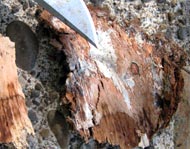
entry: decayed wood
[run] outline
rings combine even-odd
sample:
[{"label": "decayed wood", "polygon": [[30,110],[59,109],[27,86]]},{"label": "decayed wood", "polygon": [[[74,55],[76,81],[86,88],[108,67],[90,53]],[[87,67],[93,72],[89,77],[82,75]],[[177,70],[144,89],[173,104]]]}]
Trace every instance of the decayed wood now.
[{"label": "decayed wood", "polygon": [[[178,108],[175,114],[175,119],[176,119],[174,127],[175,132],[174,132],[177,137],[173,139],[175,139],[175,146],[176,148],[185,149],[189,148],[190,144],[190,134],[189,136],[190,130],[190,91],[189,93],[190,85],[190,75],[184,72],[183,71],[184,83],[183,98],[183,100],[179,103]],[[190,66],[186,67],[187,70],[190,70]]]},{"label": "decayed wood", "polygon": [[[181,49],[173,43],[164,39],[160,34],[153,39],[155,44],[148,43],[148,39],[138,41],[135,34],[128,36],[122,28],[113,22],[108,24],[109,18],[106,11],[91,7],[90,9],[95,23],[99,40],[99,48],[97,49],[90,45],[81,37],[67,27],[57,19],[53,17],[45,11],[41,14],[41,18],[53,28],[58,36],[59,41],[53,40],[52,44],[56,47],[65,52],[70,70],[71,71],[66,82],[66,93],[63,102],[71,105],[71,116],[69,119],[81,135],[87,139],[91,137],[100,142],[108,142],[114,145],[119,145],[124,149],[135,147],[146,135],[149,139],[159,129],[167,126],[173,114],[176,110],[179,101],[183,86],[183,79],[180,72],[180,69],[171,64],[171,60],[180,66],[184,66],[182,61],[184,54]],[[137,27],[136,34],[141,33],[140,29]],[[104,14],[102,18],[95,14]]]},{"label": "decayed wood", "polygon": [[14,43],[13,43],[6,37],[2,37],[4,36],[0,35],[0,142],[3,143],[8,143],[13,142],[18,148],[22,146],[23,148],[25,142],[24,141],[27,134],[28,133],[29,134],[33,133],[33,129],[30,121],[27,114],[27,110],[25,104],[25,98],[23,92],[22,94],[22,89],[18,81],[17,70],[17,68],[15,62],[15,54]]}]

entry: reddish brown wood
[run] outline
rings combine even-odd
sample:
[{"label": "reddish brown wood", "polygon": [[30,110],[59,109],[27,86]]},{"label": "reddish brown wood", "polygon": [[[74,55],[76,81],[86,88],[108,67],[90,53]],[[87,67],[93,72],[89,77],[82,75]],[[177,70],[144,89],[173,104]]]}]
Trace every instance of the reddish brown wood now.
[{"label": "reddish brown wood", "polygon": [[27,114],[27,110],[25,104],[25,98],[23,92],[22,94],[22,89],[18,81],[17,70],[17,68],[15,62],[15,52],[14,43],[13,43],[6,37],[4,37],[0,35],[0,142],[3,143],[8,143],[12,142],[18,147],[24,146],[25,141],[27,133],[31,134],[32,132],[33,134],[33,129],[30,121]]},{"label": "reddish brown wood", "polygon": [[[90,9],[97,29],[99,40],[100,48],[96,49],[88,44],[84,39],[46,12],[42,13],[41,17],[47,23],[56,31],[59,41],[54,42],[60,50],[61,46],[67,57],[68,64],[71,71],[66,82],[66,94],[62,102],[71,104],[71,110],[72,114],[68,121],[72,122],[78,132],[86,139],[92,137],[101,143],[108,142],[114,145],[120,145],[121,148],[125,149],[137,146],[141,138],[146,134],[150,139],[157,130],[167,126],[173,114],[176,110],[179,101],[183,86],[183,79],[180,70],[169,61],[177,63],[180,67],[184,65],[181,59],[185,59],[183,51],[175,44],[167,40],[161,35],[151,37],[152,43],[147,39],[140,41],[135,38],[137,33],[143,33],[136,24],[136,34],[129,36],[127,35],[123,28],[113,22],[109,23],[109,15],[106,11],[91,7]],[[105,14],[99,18],[98,13]]]}]

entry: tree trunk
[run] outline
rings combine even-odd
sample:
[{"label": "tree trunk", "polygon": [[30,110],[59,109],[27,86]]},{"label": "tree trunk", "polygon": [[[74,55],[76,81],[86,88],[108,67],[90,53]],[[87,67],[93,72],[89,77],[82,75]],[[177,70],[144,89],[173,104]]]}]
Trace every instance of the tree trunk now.
[{"label": "tree trunk", "polygon": [[[151,138],[155,132],[159,129],[166,127],[177,108],[183,88],[183,79],[179,67],[183,66],[184,55],[183,50],[173,43],[160,35],[153,37],[149,37],[138,28],[135,20],[132,25],[134,28],[127,34],[124,29],[109,19],[109,14],[104,10],[97,8],[89,7],[92,14],[97,31],[99,46],[97,50],[76,33],[67,27],[57,19],[49,14],[45,11],[41,14],[41,18],[47,22],[55,31],[59,40],[53,40],[52,44],[60,50],[64,51],[67,57],[67,61],[70,69],[70,72],[66,81],[66,93],[63,99],[63,104],[70,104],[71,112],[71,116],[67,118],[75,127],[75,129],[87,140],[90,136],[102,143],[108,142],[114,145],[120,145],[121,148],[126,149],[137,146],[139,142],[147,138]],[[142,146],[146,146],[147,144],[141,142]]]},{"label": "tree trunk", "polygon": [[6,37],[2,37],[0,34],[0,142],[3,143],[8,143],[12,142],[13,143],[19,148],[26,146],[26,138],[27,134],[29,134],[33,133],[33,129],[30,121],[27,114],[27,110],[25,104],[25,98],[23,92],[22,94],[22,89],[18,81],[17,70],[17,68],[15,62],[15,54],[14,43],[13,43]]}]

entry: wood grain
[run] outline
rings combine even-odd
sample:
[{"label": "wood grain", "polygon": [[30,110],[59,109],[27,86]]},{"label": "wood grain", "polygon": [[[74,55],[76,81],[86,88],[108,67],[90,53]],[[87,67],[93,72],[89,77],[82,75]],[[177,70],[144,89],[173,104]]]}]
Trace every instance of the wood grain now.
[{"label": "wood grain", "polygon": [[27,134],[31,134],[33,133],[33,129],[30,121],[27,114],[27,111],[25,103],[25,98],[20,85],[18,81],[17,68],[15,62],[15,50],[14,43],[13,43],[6,37],[2,37],[4,36],[0,35],[0,142],[3,143],[8,143],[13,142],[18,147],[24,146],[24,143],[26,146],[26,138]]}]

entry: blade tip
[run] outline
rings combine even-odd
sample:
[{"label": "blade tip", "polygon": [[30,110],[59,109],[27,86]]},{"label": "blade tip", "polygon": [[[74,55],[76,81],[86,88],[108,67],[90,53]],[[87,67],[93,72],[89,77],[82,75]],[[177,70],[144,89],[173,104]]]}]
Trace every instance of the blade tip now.
[{"label": "blade tip", "polygon": [[94,42],[90,41],[92,42],[88,42],[95,47],[97,50],[99,46],[100,45],[96,42]]}]

